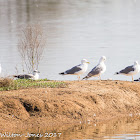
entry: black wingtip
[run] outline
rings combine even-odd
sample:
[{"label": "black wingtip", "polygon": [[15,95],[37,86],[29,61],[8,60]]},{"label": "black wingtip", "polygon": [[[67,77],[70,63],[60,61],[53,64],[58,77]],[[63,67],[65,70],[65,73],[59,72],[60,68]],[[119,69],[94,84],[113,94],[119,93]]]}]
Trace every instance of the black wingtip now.
[{"label": "black wingtip", "polygon": [[119,74],[119,72],[116,72],[115,75]]},{"label": "black wingtip", "polygon": [[88,77],[87,76],[82,79],[82,80],[86,80]]},{"label": "black wingtip", "polygon": [[64,72],[58,74],[63,75],[64,75]]},{"label": "black wingtip", "polygon": [[134,81],[140,82],[140,78],[135,80]]}]

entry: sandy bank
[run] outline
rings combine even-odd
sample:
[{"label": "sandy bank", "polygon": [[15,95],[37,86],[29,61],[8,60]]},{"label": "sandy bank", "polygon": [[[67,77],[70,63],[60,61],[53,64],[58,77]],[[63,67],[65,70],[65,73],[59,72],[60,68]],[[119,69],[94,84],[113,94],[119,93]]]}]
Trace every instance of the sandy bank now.
[{"label": "sandy bank", "polygon": [[135,114],[140,113],[140,83],[138,82],[111,81],[79,81],[81,82],[75,81],[67,81],[69,87],[61,88],[48,88],[26,89],[20,90],[6,91],[0,92],[0,132],[10,131],[15,132],[24,130],[28,128],[28,130],[35,128],[36,130],[40,127],[47,128],[47,127],[51,128],[55,128],[61,126],[66,123],[75,123],[84,122],[89,120],[94,122],[103,121],[109,120],[109,119],[130,114]]}]

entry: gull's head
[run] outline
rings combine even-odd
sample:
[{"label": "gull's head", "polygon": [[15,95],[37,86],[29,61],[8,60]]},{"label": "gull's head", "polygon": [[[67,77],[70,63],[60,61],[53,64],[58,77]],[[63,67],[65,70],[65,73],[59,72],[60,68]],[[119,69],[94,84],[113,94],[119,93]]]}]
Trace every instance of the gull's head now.
[{"label": "gull's head", "polygon": [[33,74],[40,73],[38,70],[34,70],[33,73]]},{"label": "gull's head", "polygon": [[106,57],[104,56],[103,55],[100,59],[100,62],[102,62],[106,61]]},{"label": "gull's head", "polygon": [[38,80],[39,78],[39,74],[37,73],[41,73],[37,70],[34,70],[33,73],[34,77],[33,75],[33,80]]},{"label": "gull's head", "polygon": [[82,59],[81,62],[83,64],[88,63],[89,65],[89,61],[85,60],[87,59]]},{"label": "gull's head", "polygon": [[135,60],[134,65],[138,65],[139,64],[137,60],[136,62]]}]

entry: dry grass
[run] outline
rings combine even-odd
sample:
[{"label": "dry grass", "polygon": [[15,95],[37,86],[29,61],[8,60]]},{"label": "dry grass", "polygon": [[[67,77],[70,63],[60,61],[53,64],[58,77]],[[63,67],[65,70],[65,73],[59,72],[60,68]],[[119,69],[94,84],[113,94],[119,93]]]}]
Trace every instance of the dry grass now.
[{"label": "dry grass", "polygon": [[13,85],[14,81],[13,79],[7,78],[1,78],[0,81],[0,88],[5,87],[9,87]]}]

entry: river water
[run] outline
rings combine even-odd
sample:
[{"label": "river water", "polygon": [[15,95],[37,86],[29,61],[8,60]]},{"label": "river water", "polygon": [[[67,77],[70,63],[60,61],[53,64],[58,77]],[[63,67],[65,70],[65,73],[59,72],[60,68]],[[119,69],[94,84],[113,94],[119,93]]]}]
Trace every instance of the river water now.
[{"label": "river water", "polygon": [[[0,62],[2,65],[2,76],[15,75],[17,67],[19,73],[22,73],[21,59],[17,49],[18,40],[19,40],[20,29],[30,23],[40,23],[43,27],[47,42],[43,56],[39,66],[40,78],[47,78],[53,80],[76,80],[77,76],[60,76],[58,73],[70,68],[80,63],[81,59],[86,58],[90,63],[88,71],[92,69],[98,62],[99,58],[104,54],[107,58],[106,64],[107,66],[107,71],[102,75],[102,79],[125,80],[131,80],[131,77],[119,76],[114,76],[114,73],[128,65],[132,65],[136,59],[140,62],[139,52],[140,53],[140,0],[0,0]],[[78,126],[76,126],[68,131],[62,131],[62,137],[52,139],[64,139],[62,140],[71,139],[75,140],[78,139],[101,139],[139,140],[140,138],[139,122],[129,122],[122,126],[118,121],[113,125],[108,126],[107,124],[101,125]],[[139,73],[135,78],[140,77]]]},{"label": "river water", "polygon": [[[106,64],[107,66],[107,71],[102,75],[102,79],[125,80],[131,80],[131,77],[128,77],[120,75],[115,76],[114,73],[119,70],[129,65],[133,64],[135,60],[140,61],[140,55],[139,57],[140,47],[140,0],[11,0],[1,0],[0,3],[0,62],[2,65],[2,76],[12,75],[16,73],[18,68],[18,73],[22,73],[21,59],[19,54],[17,48],[21,27],[25,27],[27,24],[40,23],[43,27],[47,42],[43,56],[39,66],[40,78],[47,78],[53,80],[75,80],[78,78],[75,76],[62,76],[58,74],[58,73],[68,69],[80,63],[82,58],[86,58],[90,63],[87,73],[98,63],[100,57],[104,54],[107,58]],[[138,73],[134,78],[140,77]],[[96,80],[98,78],[91,78]]]},{"label": "river water", "polygon": [[64,131],[62,131],[62,133],[59,138],[56,138],[56,140],[58,139],[71,140],[117,140],[140,140],[140,120],[132,117],[127,117],[129,118],[123,118],[109,121],[105,123],[90,124],[90,122],[87,122],[87,124],[83,125],[75,126]]},{"label": "river water", "polygon": [[[50,130],[50,128],[44,129],[46,128],[36,128],[39,130],[35,131],[37,130],[28,131],[27,129],[22,129],[22,132],[13,133],[5,132],[0,133],[0,140],[1,138],[4,140],[11,140],[12,138],[15,140],[20,140],[18,139],[25,140],[140,140],[140,121],[139,116],[135,117],[130,117],[112,120],[102,123],[95,123],[87,122],[76,124],[72,126],[68,124],[67,124],[64,126],[56,126],[54,129]],[[4,134],[11,134],[9,135],[8,135],[4,137]],[[11,136],[10,138],[7,136]],[[2,135],[3,133],[3,137]],[[14,136],[15,134],[15,138]]]}]

